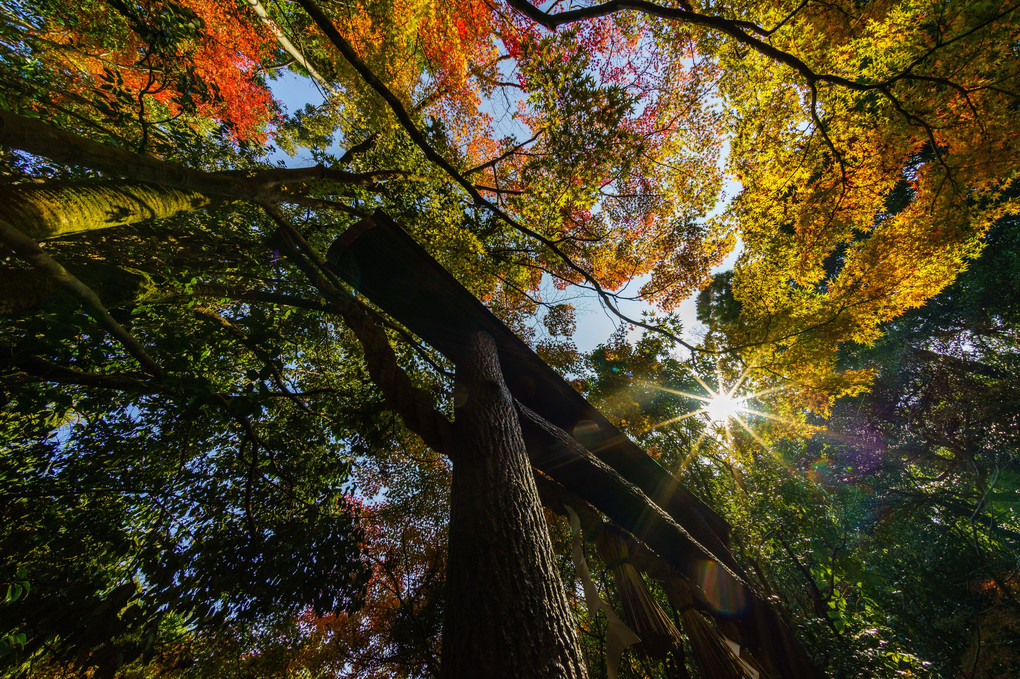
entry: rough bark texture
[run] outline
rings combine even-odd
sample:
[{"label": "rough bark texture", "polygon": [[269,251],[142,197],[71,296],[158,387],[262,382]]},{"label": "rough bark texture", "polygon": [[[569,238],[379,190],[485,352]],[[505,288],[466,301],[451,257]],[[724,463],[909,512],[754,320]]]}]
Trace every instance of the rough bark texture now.
[{"label": "rough bark texture", "polygon": [[42,240],[104,228],[137,223],[148,219],[168,217],[208,206],[213,202],[208,196],[192,191],[141,183],[119,181],[107,182],[60,184],[23,184],[12,187],[0,197],[0,209],[8,223],[33,239]]},{"label": "rough bark texture", "polygon": [[[532,414],[540,414],[543,424],[521,417],[534,466],[593,504],[647,543],[677,571],[691,574],[708,558],[735,573],[734,581],[747,580],[727,545],[728,526],[721,517],[697,499],[631,441],[549,367],[393,221],[381,211],[351,227],[335,241],[327,256],[333,272],[448,358],[457,363],[473,330],[483,329],[494,337],[508,389]],[[749,599],[744,616],[731,618],[716,611],[718,625],[738,625],[742,633],[726,632],[751,649],[774,676],[792,679],[823,676],[769,601],[748,589]],[[582,419],[598,426],[579,443],[570,433]]]},{"label": "rough bark texture", "polygon": [[457,412],[454,437],[454,458],[447,582],[447,606],[443,632],[441,679],[507,678],[580,679],[586,676],[562,585],[556,569],[553,552],[514,405],[501,374],[495,344],[490,336],[478,331],[458,363]]},{"label": "rough bark texture", "polygon": [[0,110],[0,144],[48,158],[58,163],[88,167],[96,170],[151,183],[235,199],[258,199],[258,186],[253,187],[242,179],[199,171],[97,142],[56,128],[36,119],[29,118],[7,111]]}]

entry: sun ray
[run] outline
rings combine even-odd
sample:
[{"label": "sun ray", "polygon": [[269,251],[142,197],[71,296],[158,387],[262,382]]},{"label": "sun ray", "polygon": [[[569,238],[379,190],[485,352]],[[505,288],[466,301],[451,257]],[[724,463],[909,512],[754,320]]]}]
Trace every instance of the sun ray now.
[{"label": "sun ray", "polygon": [[798,424],[797,422],[788,418],[782,417],[769,413],[749,408],[745,408],[741,411],[743,412],[775,421],[794,426]]},{"label": "sun ray", "polygon": [[698,438],[688,453],[671,471],[675,477],[682,474],[692,459],[697,455],[701,445],[707,433],[703,430],[700,433]]},{"label": "sun ray", "polygon": [[701,413],[701,409],[699,409],[650,425],[639,433],[645,433],[692,417]]},{"label": "sun ray", "polygon": [[773,387],[749,393],[747,396],[749,398],[756,398],[762,396],[768,395],[774,393],[787,389],[789,387],[786,385],[782,385]]},{"label": "sun ray", "polygon": [[685,366],[687,370],[691,375],[706,392],[710,394],[715,393],[710,386],[695,372],[693,368],[689,366]]},{"label": "sun ray", "polygon": [[741,417],[735,415],[734,419],[752,436],[752,438],[768,452],[774,456],[775,454],[771,447],[755,432],[751,428]]},{"label": "sun ray", "polygon": [[649,426],[643,433],[700,415],[707,421],[693,447],[678,464],[673,465],[675,475],[683,472],[693,459],[698,456],[705,438],[711,436],[731,455],[736,455],[733,445],[731,419],[735,421],[758,444],[792,474],[785,461],[781,460],[767,442],[755,431],[746,416],[755,416],[793,426],[797,425],[796,421],[749,407],[748,400],[755,399],[786,389],[785,384],[754,391],[741,392],[741,388],[746,384],[753,370],[753,366],[745,366],[731,385],[726,385],[721,365],[717,359],[715,382],[716,386],[712,387],[689,366],[685,368],[704,391],[705,395],[690,393],[645,381],[639,382],[642,386],[694,400],[704,405],[696,410]]},{"label": "sun ray", "polygon": [[[707,402],[711,401],[711,397],[706,397],[678,390],[648,382],[641,382],[641,386],[652,388],[669,393],[695,399],[703,402]],[[709,390],[709,393],[714,395],[713,391]]]},{"label": "sun ray", "polygon": [[744,369],[738,377],[730,389],[727,395],[731,396],[736,393],[738,389],[742,386],[744,382],[750,374],[750,366],[744,368]]},{"label": "sun ray", "polygon": [[800,479],[804,477],[789,464],[769,445],[746,424],[741,418],[736,418],[741,425],[763,449],[771,455],[771,456],[790,477],[794,479]]}]

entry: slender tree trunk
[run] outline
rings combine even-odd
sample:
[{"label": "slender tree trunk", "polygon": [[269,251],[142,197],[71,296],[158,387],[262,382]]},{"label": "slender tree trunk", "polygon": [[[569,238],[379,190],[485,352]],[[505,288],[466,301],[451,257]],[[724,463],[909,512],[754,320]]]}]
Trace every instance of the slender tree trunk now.
[{"label": "slender tree trunk", "polygon": [[447,606],[444,620],[441,679],[523,679],[583,679],[586,675],[561,580],[557,572],[549,536],[514,405],[503,379],[493,339],[487,333],[476,332],[457,368],[457,412],[454,437],[454,457],[447,580]]},{"label": "slender tree trunk", "polygon": [[297,61],[309,74],[315,80],[330,94],[336,94],[336,89],[322,76],[316,70],[307,60],[298,48],[292,43],[258,0],[246,0],[268,29],[274,36],[283,49]]}]

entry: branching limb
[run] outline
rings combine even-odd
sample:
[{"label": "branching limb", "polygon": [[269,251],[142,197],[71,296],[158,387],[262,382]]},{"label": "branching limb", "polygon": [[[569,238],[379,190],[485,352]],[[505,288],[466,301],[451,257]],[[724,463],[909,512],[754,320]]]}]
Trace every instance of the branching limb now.
[{"label": "branching limb", "polygon": [[263,290],[209,283],[198,283],[192,289],[192,293],[197,296],[205,297],[224,298],[242,301],[274,304],[323,312],[327,311],[328,306],[318,301],[281,293],[275,293]]},{"label": "branching limb", "polygon": [[195,312],[217,322],[229,333],[238,338],[240,342],[250,350],[253,355],[269,368],[274,381],[282,394],[288,398],[300,409],[311,414],[311,410],[288,388],[279,368],[270,357],[266,356],[261,346],[250,338],[244,331],[231,321],[214,310],[201,306],[195,306]]},{"label": "branching limb", "polygon": [[382,170],[378,172],[356,173],[332,168],[318,167],[237,172],[209,173],[100,143],[57,128],[40,121],[0,109],[0,144],[72,166],[84,166],[117,177],[130,177],[132,181],[143,182],[193,191],[203,195],[258,202],[289,200],[300,200],[299,196],[288,196],[282,188],[311,181],[340,185],[362,185],[384,179],[418,181],[421,177],[398,170]]},{"label": "branching limb", "polygon": [[265,204],[264,209],[278,226],[277,239],[282,249],[292,263],[305,273],[356,336],[363,349],[369,373],[391,408],[398,413],[408,429],[419,435],[428,446],[449,457],[453,449],[452,424],[432,406],[432,399],[414,386],[406,372],[397,363],[396,356],[382,327],[373,320],[371,311],[351,295],[329,270],[325,261],[275,206]]},{"label": "branching limb", "polygon": [[364,185],[373,184],[382,180],[413,181],[427,181],[422,176],[400,170],[386,169],[367,172],[352,172],[320,165],[307,168],[286,168],[238,173],[264,189],[276,189],[312,181],[346,185]]},{"label": "branching limb", "polygon": [[[551,30],[560,26],[629,10],[661,18],[700,26],[721,32],[770,59],[791,68],[801,76],[813,91],[818,83],[826,83],[859,92],[878,92],[892,104],[896,110],[910,122],[923,128],[932,141],[935,132],[929,123],[907,111],[900,99],[893,94],[889,85],[899,79],[908,76],[913,65],[885,82],[862,82],[827,73],[818,73],[801,59],[766,42],[761,38],[749,34],[748,30],[765,38],[777,29],[766,30],[752,23],[702,14],[683,8],[664,7],[645,0],[613,0],[564,12],[552,13],[540,9],[527,0],[507,0],[508,4],[533,20]],[[967,34],[1016,10],[1018,6],[1013,5]],[[938,159],[948,173],[949,169],[937,147],[933,144]]]},{"label": "branching limb", "polygon": [[370,217],[371,213],[362,211],[339,202],[301,196],[285,196],[280,202],[318,209],[337,210],[361,218]]},{"label": "branching limb", "polygon": [[802,0],[802,2],[777,24],[770,29],[765,30],[761,35],[770,36],[779,30],[788,23],[803,9],[808,5],[811,0]]},{"label": "branching limb", "polygon": [[[228,286],[217,284],[201,283],[194,286],[192,290],[194,295],[218,298],[225,298],[242,301],[273,304],[327,313],[340,313],[332,302],[322,302],[286,294]],[[372,310],[366,308],[366,311],[372,314],[376,321],[390,328],[399,334],[418,355],[438,373],[451,378],[451,374],[437,362],[421,344],[407,330]]]},{"label": "branching limb", "polygon": [[258,0],[245,0],[259,17],[263,23],[274,36],[283,49],[295,59],[307,72],[315,80],[331,95],[337,95],[337,91],[308,61],[301,52],[289,39],[268,13]]},{"label": "branching limb", "polygon": [[338,165],[347,165],[355,156],[365,152],[371,148],[377,142],[379,135],[378,131],[367,137],[365,140],[347,149],[338,161]]},{"label": "branching limb", "polygon": [[20,257],[56,281],[73,295],[83,302],[90,315],[111,333],[132,356],[151,374],[160,378],[166,374],[151,357],[139,341],[111,316],[96,293],[69,272],[31,239],[5,221],[0,220],[0,241],[7,245]]},{"label": "branching limb", "polygon": [[[30,377],[32,382],[41,381],[117,390],[161,391],[160,387],[148,379],[147,375],[134,373],[97,374],[81,371],[58,364],[34,355],[19,355],[10,362]],[[21,381],[15,374],[14,381]],[[7,375],[5,381],[12,376]]]},{"label": "branching limb", "polygon": [[463,176],[467,177],[490,167],[494,166],[518,152],[529,144],[537,140],[542,133],[542,130],[540,130],[529,139],[519,143],[502,154],[473,168],[464,171]]}]

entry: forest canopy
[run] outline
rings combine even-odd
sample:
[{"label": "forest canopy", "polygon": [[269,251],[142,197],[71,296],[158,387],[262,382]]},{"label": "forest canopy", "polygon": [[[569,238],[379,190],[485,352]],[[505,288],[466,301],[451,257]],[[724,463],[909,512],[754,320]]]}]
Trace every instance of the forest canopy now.
[{"label": "forest canopy", "polygon": [[[829,676],[1009,677],[1020,668],[1017,368],[1020,22],[1016,6],[978,0],[717,2],[440,0],[11,0],[0,7],[0,498],[0,674],[15,677],[441,676],[456,372],[461,368],[339,274],[326,257],[337,237],[381,212],[726,525],[733,562],[710,559],[679,595],[658,550],[561,489],[545,470],[534,470],[578,651],[590,676],[790,676],[764,659],[703,650],[698,638],[735,638],[745,602],[719,595],[731,566],[760,600],[774,603],[813,666]],[[674,628],[657,644],[649,633],[617,663],[605,642],[635,596]],[[574,295],[595,295],[621,329],[591,353],[576,349]],[[319,92],[308,105],[275,99],[281,77]],[[628,318],[619,305],[633,281],[652,314]],[[684,327],[675,309],[697,295],[700,329]],[[588,568],[605,608],[579,595]],[[586,543],[574,542],[568,516],[577,510]],[[584,427],[568,433],[583,450]]]}]

